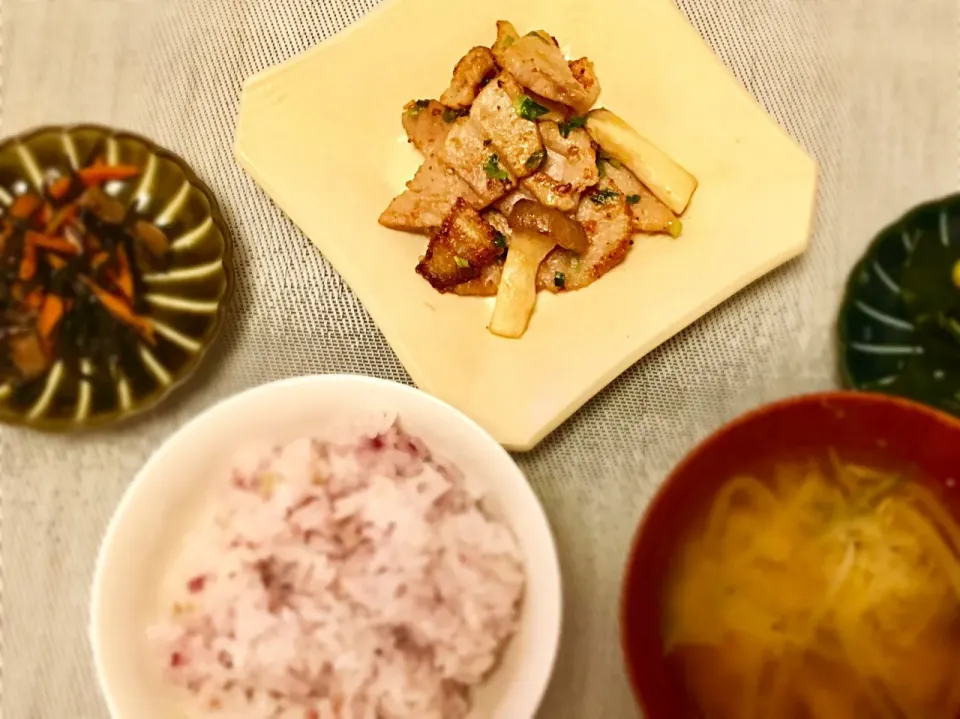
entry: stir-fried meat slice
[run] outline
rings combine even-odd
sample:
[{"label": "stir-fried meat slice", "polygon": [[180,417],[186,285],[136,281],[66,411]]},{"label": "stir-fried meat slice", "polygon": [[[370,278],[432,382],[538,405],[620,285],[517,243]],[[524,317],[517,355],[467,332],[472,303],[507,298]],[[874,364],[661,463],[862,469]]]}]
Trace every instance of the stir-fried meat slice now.
[{"label": "stir-fried meat slice", "polygon": [[523,180],[522,187],[532,195],[540,203],[564,212],[571,212],[577,207],[580,195],[571,184],[554,179],[554,176],[563,174],[566,164],[565,160],[555,152],[547,150],[547,158],[543,170]]},{"label": "stir-fried meat slice", "polygon": [[443,105],[453,108],[467,108],[473,103],[484,84],[496,74],[497,68],[493,53],[487,47],[474,47],[456,64],[449,88],[441,96],[440,101]]},{"label": "stir-fried meat slice", "polygon": [[525,177],[538,169],[544,160],[543,149],[537,123],[519,116],[513,103],[524,94],[521,87],[507,73],[503,73],[487,84],[474,101],[470,114],[471,118],[491,141],[500,157],[515,177]]},{"label": "stir-fried meat slice", "polygon": [[596,155],[589,134],[583,128],[571,128],[566,137],[559,131],[558,123],[548,121],[539,123],[544,144],[547,148],[561,155],[566,162],[563,171],[563,175],[555,178],[562,182],[569,182],[578,190],[583,190],[596,184],[599,180],[599,174],[596,163]]},{"label": "stir-fried meat slice", "polygon": [[485,266],[477,277],[457,285],[453,289],[454,293],[461,296],[490,297],[496,296],[503,271],[504,259],[499,259],[492,264]]},{"label": "stir-fried meat slice", "polygon": [[467,116],[454,121],[446,139],[441,159],[451,167],[474,189],[481,199],[483,208],[492,203],[515,186],[515,178],[500,160],[499,156],[476,122]]},{"label": "stir-fried meat slice", "polygon": [[503,235],[507,242],[512,233],[506,214],[500,211],[491,209],[482,213],[482,217],[493,227],[495,231]]},{"label": "stir-fried meat slice", "polygon": [[504,67],[503,55],[506,50],[520,38],[520,35],[516,28],[508,21],[501,20],[496,22],[497,32],[497,37],[495,42],[491,49],[497,64]]},{"label": "stir-fried meat slice", "polygon": [[569,106],[579,113],[585,113],[592,105],[595,97],[577,80],[559,48],[552,42],[539,35],[533,34],[519,38],[500,53],[501,59],[500,64],[507,71],[523,86],[544,97]]},{"label": "stir-fried meat slice", "polygon": [[522,187],[534,195],[541,203],[565,212],[573,211],[577,207],[580,193],[598,182],[599,176],[596,164],[596,155],[587,132],[581,128],[572,128],[565,138],[555,122],[544,121],[539,124],[547,155],[543,168],[534,175],[523,180]]},{"label": "stir-fried meat slice", "polygon": [[614,163],[605,162],[604,166],[606,175],[622,193],[632,201],[628,203],[633,219],[633,226],[636,231],[650,233],[669,232],[677,221],[677,216],[644,186],[636,176],[627,168],[621,165],[617,167]]},{"label": "stir-fried meat slice", "polygon": [[483,206],[482,201],[469,185],[450,168],[442,164],[437,158],[428,156],[411,181],[407,183],[407,190],[393,200],[379,218],[379,223],[389,228],[407,231],[420,232],[440,226],[458,198],[464,198],[469,205],[479,208]]},{"label": "stir-fried meat slice", "polygon": [[453,290],[456,294],[464,296],[492,296],[496,295],[503,269],[504,261],[512,232],[506,216],[497,210],[488,210],[482,214],[483,219],[490,224],[499,235],[494,240],[502,254],[494,263],[484,266],[477,277],[456,286]]},{"label": "stir-fried meat slice", "polygon": [[588,58],[583,57],[568,64],[571,71],[576,80],[584,89],[587,93],[589,101],[588,107],[591,107],[597,100],[601,90],[599,82],[595,72],[593,63]]},{"label": "stir-fried meat slice", "polygon": [[500,257],[502,250],[496,243],[496,230],[462,199],[458,199],[449,214],[431,238],[425,255],[419,263],[416,269],[434,288],[442,292],[448,291],[461,284],[479,276],[484,267],[494,262]]},{"label": "stir-fried meat slice", "polygon": [[405,107],[402,117],[402,123],[409,140],[423,155],[428,157],[440,153],[452,124],[443,120],[444,106],[434,100],[430,100],[426,107],[416,104],[423,101],[411,102]]},{"label": "stir-fried meat slice", "polygon": [[631,216],[624,196],[609,179],[603,178],[595,190],[583,196],[577,211],[576,218],[583,226],[590,243],[589,249],[580,256],[557,247],[542,263],[538,275],[538,288],[552,291],[580,289],[587,286],[623,261],[632,245]]}]

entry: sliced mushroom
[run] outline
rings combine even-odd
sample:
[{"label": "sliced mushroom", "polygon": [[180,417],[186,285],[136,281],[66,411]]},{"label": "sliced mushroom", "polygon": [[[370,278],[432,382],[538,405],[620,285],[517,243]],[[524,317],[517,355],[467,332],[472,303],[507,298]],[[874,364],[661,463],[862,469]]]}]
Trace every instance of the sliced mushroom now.
[{"label": "sliced mushroom", "polygon": [[575,252],[585,252],[589,246],[587,237],[582,227],[559,211],[528,200],[520,200],[514,206],[508,219],[512,234],[507,255],[499,282],[495,307],[488,330],[492,333],[505,338],[519,338],[524,334],[536,303],[537,276],[540,265],[550,252],[558,245]]},{"label": "sliced mushroom", "polygon": [[82,208],[88,210],[105,223],[119,225],[124,221],[126,210],[120,201],[108,195],[98,186],[93,186],[84,191],[78,200],[78,205]]},{"label": "sliced mushroom", "polygon": [[159,227],[148,221],[140,219],[135,222],[133,228],[133,235],[135,239],[145,247],[150,254],[159,259],[164,257],[170,251],[170,242],[166,235]]},{"label": "sliced mushroom", "polygon": [[509,216],[509,224],[514,231],[521,230],[533,231],[546,236],[553,240],[555,244],[579,254],[585,252],[589,246],[588,238],[582,226],[555,208],[547,207],[530,200],[520,200],[513,207]]},{"label": "sliced mushroom", "polygon": [[161,229],[149,221],[140,219],[133,223],[131,234],[134,239],[134,251],[136,262],[141,271],[147,272],[160,270],[166,267],[171,244],[169,239]]}]

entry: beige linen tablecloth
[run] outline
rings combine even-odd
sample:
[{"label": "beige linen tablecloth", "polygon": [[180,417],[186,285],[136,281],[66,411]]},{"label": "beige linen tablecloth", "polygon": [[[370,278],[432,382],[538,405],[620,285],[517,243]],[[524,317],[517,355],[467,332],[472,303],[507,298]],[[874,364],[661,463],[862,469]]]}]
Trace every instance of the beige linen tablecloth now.
[{"label": "beige linen tablecloth", "polygon": [[[723,421],[760,402],[835,385],[834,318],[845,274],[874,232],[915,202],[956,190],[960,179],[960,3],[952,0],[678,0],[683,11],[739,79],[822,166],[817,217],[811,249],[805,256],[755,284],[634,366],[533,452],[518,458],[543,502],[556,531],[566,586],[565,634],[556,674],[539,716],[545,719],[615,719],[637,717],[622,669],[618,643],[617,604],[621,569],[635,523],[664,474],[691,445]],[[9,135],[40,124],[97,121],[147,134],[182,155],[217,192],[236,241],[238,289],[219,354],[195,383],[159,410],[127,427],[83,437],[52,437],[6,428],[0,430],[0,477],[2,481],[2,716],[6,719],[100,719],[107,717],[93,677],[86,634],[88,587],[98,543],[110,514],[139,466],[165,436],[219,399],[268,380],[311,373],[352,372],[410,381],[368,316],[319,254],[235,164],[230,147],[242,79],[293,55],[360,19],[373,0],[0,0],[2,30],[0,134]]]}]

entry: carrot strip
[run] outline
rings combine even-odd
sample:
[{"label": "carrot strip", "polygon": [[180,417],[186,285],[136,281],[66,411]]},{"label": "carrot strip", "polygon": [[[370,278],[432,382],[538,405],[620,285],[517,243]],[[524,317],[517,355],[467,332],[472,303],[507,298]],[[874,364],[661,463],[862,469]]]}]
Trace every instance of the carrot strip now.
[{"label": "carrot strip", "polygon": [[71,177],[67,176],[63,176],[53,181],[49,186],[47,192],[53,198],[59,200],[66,196],[71,186]]},{"label": "carrot strip", "polygon": [[75,219],[79,216],[79,207],[75,204],[70,204],[60,209],[47,223],[44,230],[44,234],[49,235],[56,235],[64,224]]},{"label": "carrot strip", "polygon": [[99,268],[109,260],[109,254],[104,251],[100,251],[95,254],[90,263],[91,267],[94,271],[98,270]]},{"label": "carrot strip", "polygon": [[117,286],[126,299],[132,302],[134,298],[134,280],[128,255],[125,248],[121,245],[117,249],[118,268],[114,281]]},{"label": "carrot strip", "polygon": [[48,223],[52,220],[53,216],[53,210],[49,202],[44,202],[41,207],[39,215],[39,221],[44,225]]},{"label": "carrot strip", "polygon": [[10,224],[5,224],[2,230],[0,230],[0,254],[4,253],[6,243],[13,234],[13,228]]},{"label": "carrot strip", "polygon": [[38,310],[41,308],[44,301],[44,293],[42,289],[38,287],[33,289],[23,300],[28,308],[34,310]]},{"label": "carrot strip", "polygon": [[24,194],[16,197],[9,209],[9,213],[13,218],[22,220],[27,219],[40,207],[41,201],[35,194]]},{"label": "carrot strip", "polygon": [[86,186],[98,185],[108,181],[125,180],[139,175],[141,171],[138,167],[130,165],[115,165],[111,166],[92,166],[81,170],[77,173]]},{"label": "carrot strip", "polygon": [[58,270],[62,269],[67,266],[67,262],[59,256],[54,254],[45,254],[45,260],[54,270]]},{"label": "carrot strip", "polygon": [[151,344],[155,344],[154,325],[149,319],[136,315],[124,300],[111,294],[87,278],[83,278],[84,283],[96,297],[103,307],[118,320],[133,328]]},{"label": "carrot strip", "polygon": [[30,241],[29,237],[26,237],[23,245],[23,251],[19,271],[19,279],[23,281],[29,281],[35,276],[37,268],[37,256],[36,245]]},{"label": "carrot strip", "polygon": [[49,344],[54,330],[56,326],[62,318],[64,311],[64,301],[58,296],[52,293],[46,296],[43,302],[37,321],[37,329],[42,339]]},{"label": "carrot strip", "polygon": [[33,231],[27,231],[25,241],[32,244],[36,247],[51,251],[74,255],[80,254],[80,249],[68,241],[62,238],[43,234]]}]

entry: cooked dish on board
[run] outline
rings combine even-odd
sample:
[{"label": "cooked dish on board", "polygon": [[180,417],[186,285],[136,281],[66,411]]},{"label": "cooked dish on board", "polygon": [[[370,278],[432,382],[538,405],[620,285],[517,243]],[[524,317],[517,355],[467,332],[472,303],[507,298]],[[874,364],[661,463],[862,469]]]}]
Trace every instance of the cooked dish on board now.
[{"label": "cooked dish on board", "polygon": [[725,484],[713,499],[705,518],[680,547],[664,597],[664,652],[678,664],[704,719],[763,717],[838,719],[948,719],[960,711],[960,527],[935,492],[913,478],[829,456],[785,463],[753,476],[737,476]]},{"label": "cooked dish on board", "polygon": [[247,719],[463,719],[471,709],[471,690],[494,670],[505,646],[518,629],[527,573],[512,530],[482,509],[483,492],[455,467],[434,457],[426,445],[395,422],[372,420],[323,437],[305,437],[280,446],[248,447],[235,458],[202,516],[186,539],[162,590],[164,614],[151,630],[160,670],[180,691],[189,717]]},{"label": "cooked dish on board", "polygon": [[429,243],[415,270],[439,292],[498,297],[489,328],[496,335],[513,338],[523,336],[535,305],[537,290],[560,292],[584,288],[624,261],[637,233],[681,234],[681,216],[698,185],[693,176],[608,109],[592,109],[600,93],[600,82],[588,57],[567,61],[556,39],[542,30],[522,34],[507,21],[499,21],[493,47],[473,47],[455,66],[449,87],[437,99],[414,99],[403,109],[402,122],[410,142],[421,152],[425,160],[403,193],[393,199],[378,221],[393,229],[429,234]]}]

